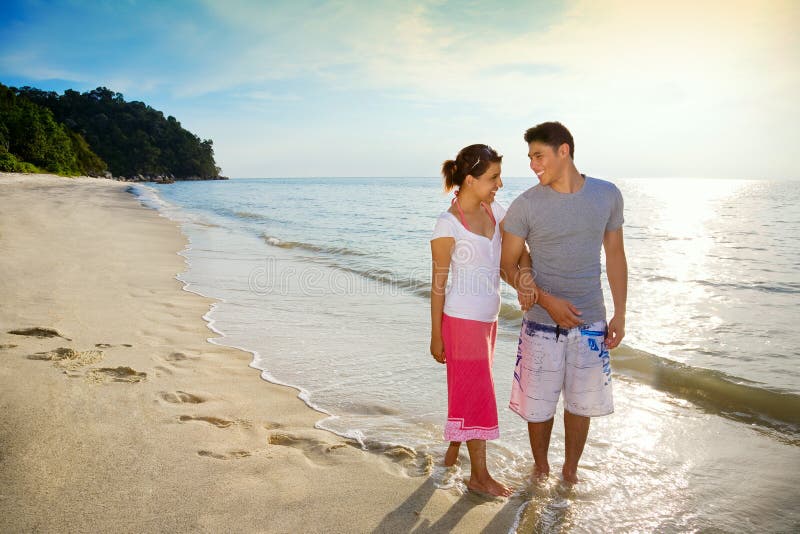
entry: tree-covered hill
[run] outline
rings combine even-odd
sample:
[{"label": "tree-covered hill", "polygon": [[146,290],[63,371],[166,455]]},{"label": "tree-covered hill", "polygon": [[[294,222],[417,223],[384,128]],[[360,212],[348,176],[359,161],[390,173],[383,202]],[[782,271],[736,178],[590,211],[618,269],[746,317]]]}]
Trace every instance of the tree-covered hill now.
[{"label": "tree-covered hill", "polygon": [[[68,89],[62,95],[30,87],[10,88],[11,93],[20,101],[25,100],[51,112],[54,120],[63,125],[66,130],[85,140],[91,150],[106,162],[111,173],[119,177],[167,177],[179,180],[192,179],[219,179],[220,169],[216,166],[213,155],[213,144],[211,140],[204,140],[184,129],[173,116],[165,117],[163,113],[141,102],[136,101],[126,102],[123,95],[102,87],[83,93]],[[0,134],[2,131],[2,115],[0,115]]]},{"label": "tree-covered hill", "polygon": [[64,175],[101,175],[106,169],[106,164],[89,147],[83,137],[55,120],[52,112],[24,98],[17,96],[14,91],[0,84],[0,170],[14,172],[31,172],[46,171]]}]

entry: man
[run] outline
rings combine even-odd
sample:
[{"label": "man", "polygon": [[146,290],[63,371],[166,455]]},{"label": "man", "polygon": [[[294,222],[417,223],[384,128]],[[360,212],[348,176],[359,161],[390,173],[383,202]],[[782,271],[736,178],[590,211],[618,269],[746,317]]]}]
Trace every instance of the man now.
[{"label": "man", "polygon": [[[591,417],[607,415],[614,412],[608,350],[617,347],[624,337],[627,287],[627,265],[623,243],[623,199],[617,187],[609,182],[581,175],[574,164],[574,141],[569,131],[559,122],[545,122],[527,130],[524,136],[529,148],[530,165],[540,182],[522,194],[511,204],[505,217],[501,261],[501,274],[506,281],[517,289],[525,313],[521,330],[510,404],[510,408],[528,422],[529,436],[535,464],[534,476],[543,477],[549,474],[548,449],[558,398],[564,392],[565,457],[561,475],[566,482],[577,483],[577,466],[586,441]],[[606,270],[614,305],[614,317],[607,323],[601,283],[600,246],[606,251]],[[528,242],[533,270],[520,269],[519,260]]]}]

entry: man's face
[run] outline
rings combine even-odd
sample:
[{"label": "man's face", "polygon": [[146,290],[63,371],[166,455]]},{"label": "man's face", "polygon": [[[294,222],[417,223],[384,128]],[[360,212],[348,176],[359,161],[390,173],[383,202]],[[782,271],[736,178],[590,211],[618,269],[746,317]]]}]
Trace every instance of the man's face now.
[{"label": "man's face", "polygon": [[537,176],[541,184],[546,186],[550,184],[560,176],[563,165],[563,159],[560,154],[561,150],[557,151],[548,145],[537,141],[529,143],[529,151],[530,167]]}]

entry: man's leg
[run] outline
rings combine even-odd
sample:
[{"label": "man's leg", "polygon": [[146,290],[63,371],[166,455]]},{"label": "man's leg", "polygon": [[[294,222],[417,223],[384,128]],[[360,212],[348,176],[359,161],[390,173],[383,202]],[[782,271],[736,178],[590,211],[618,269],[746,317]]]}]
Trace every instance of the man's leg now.
[{"label": "man's leg", "polygon": [[590,424],[590,417],[597,417],[607,415],[613,412],[613,400],[608,352],[605,345],[606,327],[605,321],[598,321],[570,331],[567,351],[564,396],[565,454],[565,461],[562,472],[565,481],[572,483],[577,482],[577,469],[586,441]]},{"label": "man's leg", "polygon": [[539,423],[528,422],[529,439],[534,460],[534,476],[538,478],[547,476],[549,472],[548,452],[554,419],[552,418],[547,421]]},{"label": "man's leg", "polygon": [[565,438],[565,461],[562,471],[563,478],[566,482],[575,483],[578,481],[577,474],[578,463],[582,454],[587,437],[590,424],[590,418],[573,414],[566,410],[564,412]]},{"label": "man's leg", "polygon": [[509,407],[528,422],[529,439],[535,464],[533,473],[536,478],[549,475],[548,451],[555,414],[565,375],[564,350],[565,338],[557,339],[555,327],[523,320],[518,346],[517,363],[515,368]]}]

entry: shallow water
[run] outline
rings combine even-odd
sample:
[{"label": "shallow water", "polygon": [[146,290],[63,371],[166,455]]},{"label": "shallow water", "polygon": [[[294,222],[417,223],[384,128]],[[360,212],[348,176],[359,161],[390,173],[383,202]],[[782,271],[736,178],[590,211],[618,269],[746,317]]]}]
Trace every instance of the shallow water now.
[{"label": "shallow water", "polygon": [[[616,414],[595,420],[581,465],[582,484],[568,490],[553,477],[542,485],[529,486],[526,475],[531,466],[524,423],[507,409],[519,318],[512,294],[505,298],[494,369],[502,436],[490,446],[490,465],[499,478],[519,488],[520,531],[598,531],[791,530],[800,523],[795,504],[800,501],[798,338],[792,327],[799,286],[800,245],[792,237],[800,227],[797,194],[791,184],[760,182],[618,182],[626,201],[626,245],[631,273],[626,346],[614,352]],[[301,387],[304,399],[331,414],[320,426],[361,441],[367,447],[397,443],[415,449],[420,467],[444,454],[441,432],[446,412],[445,371],[428,356],[428,237],[436,215],[447,206],[434,179],[383,180],[236,180],[212,183],[179,183],[152,188],[134,187],[150,205],[180,222],[191,243],[185,252],[188,268],[180,277],[189,289],[221,300],[208,316],[223,337],[215,341],[255,352],[252,366],[262,370],[264,378]],[[562,425],[557,418],[551,449],[551,464],[557,472],[563,455]],[[529,183],[508,178],[501,201],[506,204]],[[431,476],[447,487],[446,473],[438,468]],[[449,491],[464,491],[456,476]]]}]

